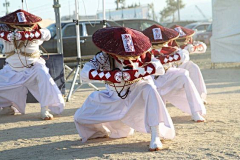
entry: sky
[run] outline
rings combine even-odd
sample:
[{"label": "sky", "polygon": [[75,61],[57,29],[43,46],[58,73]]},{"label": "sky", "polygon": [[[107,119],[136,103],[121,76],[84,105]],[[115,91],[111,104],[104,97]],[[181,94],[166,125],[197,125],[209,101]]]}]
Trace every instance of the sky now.
[{"label": "sky", "polygon": [[[43,19],[50,19],[54,20],[55,19],[55,15],[53,7],[53,0],[24,0],[24,10],[27,10],[25,2],[27,2],[28,11],[36,15],[41,17]],[[211,0],[183,0],[183,3],[186,4],[185,9],[179,13],[183,12],[183,21],[185,18],[184,14],[188,17],[193,19],[198,16],[200,17],[202,16],[199,11],[196,10],[195,5],[196,5],[206,14],[208,18],[211,18]],[[102,11],[102,0],[78,0],[79,4],[79,11],[80,15],[84,16],[85,15],[94,15],[98,12]],[[166,0],[126,0],[126,6],[137,3],[139,3],[142,5],[146,5],[150,3],[154,3],[154,7],[155,11],[158,14],[165,6],[166,8]],[[60,14],[61,16],[68,15],[73,13],[75,9],[75,0],[59,0],[60,5],[61,3]],[[22,8],[22,0],[7,0],[10,4],[9,9],[10,13],[18,9]],[[116,7],[115,0],[105,0],[105,7],[106,11],[109,10],[114,10]],[[5,15],[6,11],[6,9],[3,5],[3,4],[6,0],[0,0],[0,17]],[[190,11],[194,9],[195,13],[192,11]]]}]

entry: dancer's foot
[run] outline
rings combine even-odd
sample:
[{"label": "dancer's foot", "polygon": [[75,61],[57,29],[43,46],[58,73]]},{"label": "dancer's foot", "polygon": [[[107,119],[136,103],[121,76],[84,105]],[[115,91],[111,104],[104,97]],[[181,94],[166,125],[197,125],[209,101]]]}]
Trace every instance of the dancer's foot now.
[{"label": "dancer's foot", "polygon": [[205,120],[203,116],[201,116],[199,112],[195,112],[194,114],[193,112],[192,119],[196,122],[204,122]]},{"label": "dancer's foot", "polygon": [[1,109],[0,110],[0,115],[14,115],[15,114],[14,109],[10,106],[8,107],[4,107]]},{"label": "dancer's foot", "polygon": [[151,140],[149,148],[149,151],[156,151],[161,150],[163,146],[162,145],[161,140],[160,142],[159,131],[159,125],[157,126],[152,126],[151,129]]},{"label": "dancer's foot", "polygon": [[53,115],[49,113],[47,105],[46,107],[41,107],[41,118],[44,120],[52,120],[53,119]]}]

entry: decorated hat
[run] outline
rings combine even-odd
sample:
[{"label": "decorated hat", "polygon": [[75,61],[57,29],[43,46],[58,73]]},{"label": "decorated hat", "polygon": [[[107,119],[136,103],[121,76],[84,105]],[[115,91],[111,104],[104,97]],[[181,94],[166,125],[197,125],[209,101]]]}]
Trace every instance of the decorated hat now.
[{"label": "decorated hat", "polygon": [[106,28],[100,29],[93,34],[92,39],[94,44],[103,51],[107,53],[111,54],[115,56],[126,57],[133,57],[140,56],[151,48],[151,44],[148,38],[142,33],[136,30],[124,27],[110,27]]},{"label": "decorated hat", "polygon": [[160,43],[169,42],[167,41],[172,40],[178,38],[179,34],[178,32],[172,29],[167,28],[160,25],[156,25],[156,24],[148,28],[143,31],[144,34],[150,39],[151,43]]},{"label": "decorated hat", "polygon": [[4,16],[0,18],[0,23],[10,24],[11,25],[28,25],[35,24],[41,21],[42,20],[41,18],[30,13],[21,9],[20,9],[16,11]]},{"label": "decorated hat", "polygon": [[193,36],[195,32],[194,30],[183,27],[178,25],[173,25],[175,26],[170,27],[175,30],[179,33],[179,39]]}]

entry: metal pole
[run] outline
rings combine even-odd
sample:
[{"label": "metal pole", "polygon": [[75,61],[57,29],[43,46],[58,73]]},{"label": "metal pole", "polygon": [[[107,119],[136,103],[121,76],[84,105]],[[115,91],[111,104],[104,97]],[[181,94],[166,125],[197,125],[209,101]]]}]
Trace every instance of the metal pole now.
[{"label": "metal pole", "polygon": [[79,17],[78,4],[78,0],[75,0],[75,18],[77,18],[72,21],[75,22],[76,26],[76,35],[77,51],[77,65],[75,74],[71,85],[69,93],[66,100],[68,102],[70,100],[71,96],[77,89],[81,87],[82,83],[81,79],[80,78],[79,76],[79,84],[80,84],[74,91],[74,89],[76,82],[78,74],[80,77],[81,68],[80,70],[81,66],[81,54],[80,43],[80,39],[79,22]]},{"label": "metal pole", "polygon": [[25,0],[22,0],[22,9],[24,9],[23,5],[24,1]]},{"label": "metal pole", "polygon": [[105,0],[102,0],[102,4],[103,16],[103,28],[107,27],[106,26],[106,18],[105,5]]},{"label": "metal pole", "polygon": [[179,0],[177,0],[178,6],[178,21],[180,21],[180,5]]},{"label": "metal pole", "polygon": [[59,54],[63,54],[63,46],[62,39],[61,24],[60,15],[59,8],[62,6],[59,4],[59,0],[53,0],[54,4],[53,6],[55,14],[56,23],[56,27],[57,43],[57,50]]},{"label": "metal pole", "polygon": [[79,23],[79,17],[78,4],[78,0],[75,0],[75,18],[77,18],[73,21],[76,23],[76,35],[77,49],[77,57],[79,61],[77,62],[80,62],[81,57],[80,42],[80,38]]},{"label": "metal pole", "polygon": [[[81,77],[80,79],[81,65],[82,67],[81,60],[81,53],[80,42],[80,38],[79,21],[79,17],[78,4],[78,0],[75,0],[75,18],[77,19],[73,20],[76,24],[76,34],[77,50],[77,64],[75,73],[70,89],[69,93],[66,100],[67,102],[70,101],[71,95],[81,87],[83,83],[82,82]],[[94,89],[98,90],[98,88],[93,85],[94,84],[88,83],[89,86],[94,88]],[[79,83],[76,83],[76,82],[78,75],[79,77]],[[75,85],[78,84],[78,85],[75,89]],[[71,71],[72,74],[75,71]]]}]

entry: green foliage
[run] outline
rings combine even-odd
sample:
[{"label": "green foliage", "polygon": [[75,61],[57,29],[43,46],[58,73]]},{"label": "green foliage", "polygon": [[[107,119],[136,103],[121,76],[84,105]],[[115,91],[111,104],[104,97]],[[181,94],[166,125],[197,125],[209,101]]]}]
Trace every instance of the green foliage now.
[{"label": "green foliage", "polygon": [[127,7],[128,8],[135,8],[140,6],[140,2],[139,4],[135,3],[136,4],[133,4]]},{"label": "green foliage", "polygon": [[164,21],[167,17],[172,16],[173,16],[173,22],[174,20],[174,14],[178,9],[178,1],[179,1],[179,7],[180,9],[185,7],[185,4],[183,4],[182,0],[170,0],[166,0],[167,5],[160,13],[161,17],[161,21]]},{"label": "green foliage", "polygon": [[[125,8],[125,0],[115,0],[116,6],[117,4],[116,10],[122,9]],[[121,7],[119,7],[119,4],[121,4]]]}]

